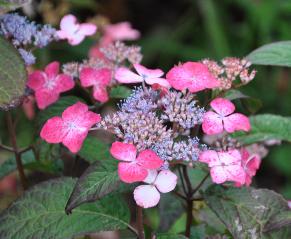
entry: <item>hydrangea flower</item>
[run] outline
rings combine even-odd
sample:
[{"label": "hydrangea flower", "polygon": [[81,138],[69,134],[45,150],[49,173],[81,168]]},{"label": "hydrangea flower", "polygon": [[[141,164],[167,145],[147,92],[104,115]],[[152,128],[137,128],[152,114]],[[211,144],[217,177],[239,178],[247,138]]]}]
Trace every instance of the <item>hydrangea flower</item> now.
[{"label": "hydrangea flower", "polygon": [[57,31],[57,34],[60,39],[67,39],[70,45],[77,45],[81,43],[87,35],[88,36],[94,35],[97,29],[96,25],[89,23],[81,23],[83,24],[78,23],[76,17],[70,14],[63,17],[60,24],[60,29],[61,30]]},{"label": "hydrangea flower", "polygon": [[239,113],[232,113],[235,111],[235,107],[233,103],[227,99],[221,98],[217,98],[212,100],[210,104],[214,111],[209,111],[205,113],[203,119],[202,128],[205,133],[209,135],[221,133],[225,129],[228,133],[232,133],[239,130],[248,131],[251,129],[249,118],[244,115]]},{"label": "hydrangea flower", "polygon": [[162,170],[158,174],[156,170],[150,170],[148,175],[144,182],[148,183],[150,185],[141,185],[135,188],[134,193],[134,198],[136,202],[136,204],[140,206],[140,207],[147,208],[153,207],[157,205],[160,199],[160,192],[163,193],[167,193],[171,191],[176,187],[177,181],[177,176],[172,172],[168,170]]},{"label": "hydrangea flower", "polygon": [[76,153],[80,150],[84,140],[86,137],[90,128],[95,124],[101,121],[100,115],[90,111],[88,111],[88,107],[85,103],[78,102],[73,105],[66,108],[62,114],[62,118],[57,116],[50,119],[45,123],[40,133],[41,138],[50,143],[63,143],[72,153]]},{"label": "hydrangea flower", "polygon": [[144,82],[150,85],[157,84],[167,88],[171,87],[170,86],[170,85],[166,79],[160,77],[165,73],[162,70],[158,69],[149,69],[139,64],[133,64],[134,67],[138,74],[135,73],[125,67],[119,67],[115,73],[115,77],[118,82],[127,84],[134,83],[139,83]]},{"label": "hydrangea flower", "polygon": [[59,62],[55,61],[46,66],[44,71],[37,70],[30,74],[27,82],[27,86],[34,90],[37,104],[40,109],[44,109],[51,104],[57,101],[59,98],[60,93],[70,90],[74,87],[74,82],[70,75],[63,74],[59,74]]},{"label": "hydrangea flower", "polygon": [[[252,181],[252,177],[255,176],[256,172],[259,168],[260,166],[261,160],[258,154],[254,154],[250,155],[248,151],[246,149],[242,149],[241,151],[242,161],[242,166],[245,172],[245,185],[249,186],[250,185]],[[244,185],[238,182],[234,184],[238,187]]]},{"label": "hydrangea flower", "polygon": [[215,88],[219,86],[219,81],[212,75],[207,66],[202,63],[196,62],[187,62],[177,66],[175,66],[167,73],[166,78],[172,87],[177,90],[183,90],[187,89],[193,93],[206,89],[210,89]]},{"label": "hydrangea flower", "polygon": [[111,80],[111,72],[110,70],[106,68],[96,69],[89,67],[85,67],[81,70],[80,74],[80,78],[81,84],[84,87],[89,87],[93,86],[93,97],[98,101],[103,103],[104,102],[108,101],[109,98],[108,95],[106,87],[110,84]]},{"label": "hydrangea flower", "polygon": [[207,150],[202,152],[199,157],[199,162],[207,163],[210,168],[210,174],[213,182],[219,184],[223,183],[227,181],[232,181],[241,184],[245,184],[246,177],[244,168],[242,166],[242,158],[240,152],[235,149],[233,150],[225,151],[221,151]]},{"label": "hydrangea flower", "polygon": [[148,175],[148,170],[153,169],[157,169],[162,166],[163,162],[154,151],[150,150],[142,150],[137,157],[137,151],[136,147],[132,144],[119,142],[114,142],[111,147],[110,152],[114,158],[123,161],[118,164],[118,173],[120,178],[123,182],[130,183],[137,182],[145,180]]}]

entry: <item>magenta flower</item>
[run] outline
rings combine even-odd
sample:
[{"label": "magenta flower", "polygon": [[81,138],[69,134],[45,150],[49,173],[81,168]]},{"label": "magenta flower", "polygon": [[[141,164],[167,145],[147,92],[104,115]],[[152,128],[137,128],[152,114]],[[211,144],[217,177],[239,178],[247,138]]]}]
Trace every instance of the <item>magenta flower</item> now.
[{"label": "magenta flower", "polygon": [[67,15],[62,18],[60,25],[60,29],[61,30],[57,31],[57,34],[60,39],[67,39],[70,45],[77,45],[81,43],[84,39],[87,36],[94,35],[97,29],[96,25],[89,23],[81,23],[83,24],[78,23],[76,17],[72,15]]},{"label": "magenta flower", "polygon": [[149,69],[139,64],[135,64],[133,65],[138,74],[135,73],[131,71],[127,68],[126,67],[122,67],[118,68],[115,74],[115,78],[118,82],[127,84],[130,83],[139,83],[144,82],[150,85],[157,84],[164,87],[168,88],[171,86],[170,85],[166,79],[160,77],[165,73],[161,70],[159,69]]},{"label": "magenta flower", "polygon": [[37,104],[40,109],[44,109],[51,104],[57,101],[59,98],[60,93],[70,90],[74,87],[74,82],[72,78],[68,75],[64,74],[59,74],[59,62],[55,61],[46,66],[45,71],[41,71],[37,70],[30,74],[27,82],[27,86],[34,90]]},{"label": "magenta flower", "polygon": [[[259,168],[260,166],[261,160],[258,154],[254,154],[250,155],[248,151],[246,149],[242,149],[241,151],[242,159],[242,166],[245,172],[245,185],[249,186],[250,185],[252,181],[252,177],[255,176],[256,172]],[[239,187],[244,185],[236,181],[235,186]]]},{"label": "magenta flower", "polygon": [[86,137],[90,128],[95,124],[101,121],[100,115],[93,112],[88,111],[88,105],[78,102],[64,110],[61,117],[56,116],[48,120],[44,125],[40,133],[41,138],[50,143],[63,143],[72,153],[76,153],[80,150],[84,140]]},{"label": "magenta flower", "polygon": [[148,176],[148,169],[157,169],[162,166],[163,162],[154,151],[150,150],[142,150],[137,157],[137,151],[136,147],[132,144],[125,143],[119,142],[114,142],[111,147],[110,151],[113,157],[117,159],[126,162],[120,162],[118,165],[118,173],[120,178],[122,182],[130,183],[142,181]]},{"label": "magenta flower", "polygon": [[106,87],[110,84],[111,80],[111,72],[109,69],[105,68],[100,69],[96,69],[88,67],[84,67],[81,71],[80,73],[80,77],[81,85],[84,87],[89,87],[93,86],[93,97],[98,101],[103,103],[105,102],[109,99]]},{"label": "magenta flower", "polygon": [[153,207],[157,205],[160,199],[160,193],[167,193],[171,191],[176,187],[177,181],[177,176],[172,172],[168,170],[162,170],[158,174],[156,170],[149,170],[149,172],[147,178],[143,181],[151,185],[141,185],[135,188],[134,193],[134,198],[136,202],[136,204],[140,206],[140,207],[147,208]]},{"label": "magenta flower", "polygon": [[219,184],[223,183],[227,181],[232,181],[237,183],[244,184],[246,176],[245,175],[245,171],[242,165],[242,160],[240,152],[237,150],[221,151],[217,152],[213,150],[206,150],[201,153],[199,157],[199,162],[207,163],[210,168],[210,174],[213,182]]},{"label": "magenta flower", "polygon": [[167,73],[166,78],[172,87],[178,90],[183,90],[187,89],[193,93],[206,89],[210,89],[215,88],[219,86],[219,82],[209,71],[207,66],[201,63],[197,62],[187,62],[177,66],[175,66]]},{"label": "magenta flower", "polygon": [[232,113],[235,111],[235,107],[233,103],[227,99],[221,98],[217,98],[212,100],[210,104],[214,112],[210,111],[206,112],[203,119],[202,128],[205,133],[209,135],[221,133],[225,129],[229,133],[233,133],[233,132],[242,130],[245,131],[249,131],[251,128],[249,119],[245,115],[238,113]]}]

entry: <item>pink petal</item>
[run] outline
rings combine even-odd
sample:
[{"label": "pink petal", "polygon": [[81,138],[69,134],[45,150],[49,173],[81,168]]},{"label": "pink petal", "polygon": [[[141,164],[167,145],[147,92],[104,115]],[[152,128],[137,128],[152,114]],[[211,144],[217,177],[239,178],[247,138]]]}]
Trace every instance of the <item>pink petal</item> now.
[{"label": "pink petal", "polygon": [[94,86],[93,91],[93,95],[94,99],[102,103],[104,103],[108,101],[109,99],[108,93],[106,88],[102,86]]},{"label": "pink petal", "polygon": [[96,69],[88,67],[85,67],[81,70],[80,77],[81,84],[84,88],[85,87],[93,86],[97,84],[102,86],[106,86],[110,83],[111,79],[111,72],[109,69],[105,68],[100,69]]},{"label": "pink petal", "polygon": [[105,36],[111,38],[113,42],[114,41],[133,40],[139,39],[140,35],[139,31],[132,29],[131,24],[128,22],[120,22],[120,23],[108,25],[104,27],[106,28],[104,29],[105,33]]},{"label": "pink petal", "polygon": [[213,109],[220,115],[222,116],[226,116],[234,112],[235,108],[234,104],[230,101],[227,99],[221,98],[217,98],[213,100],[212,100],[210,104]]},{"label": "pink petal", "polygon": [[241,165],[241,155],[239,151],[237,150],[231,150],[229,151],[224,151],[218,152],[218,156],[221,163],[221,164],[226,165],[230,165],[237,164]]},{"label": "pink petal", "polygon": [[70,34],[75,32],[78,29],[79,25],[78,26],[76,17],[70,14],[69,15],[65,15],[62,19],[60,23],[60,26],[61,30],[66,32],[70,33]]},{"label": "pink petal", "polygon": [[201,152],[199,156],[199,161],[205,163],[207,163],[209,167],[213,167],[219,165],[220,165],[220,161],[218,155],[218,153],[216,151],[212,150],[207,150],[202,152]]},{"label": "pink petal", "polygon": [[209,135],[218,134],[222,132],[223,132],[223,123],[222,119],[217,113],[210,111],[209,111],[204,114],[203,119],[202,128],[204,133]]},{"label": "pink petal", "polygon": [[79,25],[81,26],[80,27],[78,33],[79,34],[86,36],[94,35],[96,33],[97,27],[97,26],[91,23],[83,23]]},{"label": "pink petal", "polygon": [[155,186],[151,185],[141,185],[134,189],[134,198],[136,202],[137,205],[144,208],[148,208],[156,206],[159,202],[160,198],[160,194],[157,190]]},{"label": "pink petal", "polygon": [[247,172],[251,177],[254,176],[255,176],[256,172],[259,168],[261,163],[261,159],[260,159],[259,155],[255,154],[255,155],[250,156],[247,161],[245,165],[246,169],[247,167]]},{"label": "pink petal", "polygon": [[225,182],[226,180],[227,182],[227,176],[225,172],[223,167],[221,166],[215,166],[210,169],[210,173],[212,181],[215,183],[220,184]]},{"label": "pink petal", "polygon": [[171,86],[167,80],[163,78],[147,78],[146,77],[145,82],[150,85],[157,84],[166,88],[170,88]]},{"label": "pink petal", "polygon": [[45,67],[45,72],[48,78],[51,79],[55,78],[58,75],[59,71],[59,66],[60,66],[59,62],[55,61],[53,62],[52,62]]},{"label": "pink petal", "polygon": [[72,153],[76,153],[81,149],[83,142],[87,136],[88,132],[89,131],[85,129],[87,128],[80,127],[72,130],[68,130],[68,128],[66,128],[66,134],[63,139],[62,142]]},{"label": "pink petal", "polygon": [[153,78],[157,78],[161,77],[164,73],[162,70],[158,69],[149,69],[145,67],[140,64],[136,64],[138,63],[134,64],[133,65],[135,69],[138,73],[140,76],[145,77]]},{"label": "pink petal", "polygon": [[117,69],[115,73],[115,78],[118,82],[123,83],[136,83],[143,82],[143,78],[140,76],[134,73],[127,68],[123,67],[121,67]]},{"label": "pink petal", "polygon": [[77,33],[76,33],[72,35],[67,38],[69,43],[69,44],[74,46],[80,44],[85,38],[85,36]]},{"label": "pink petal", "polygon": [[57,76],[55,80],[56,84],[55,88],[54,86],[54,90],[55,90],[60,93],[63,92],[67,91],[73,88],[74,88],[75,83],[71,76],[65,74],[61,74]]},{"label": "pink petal", "polygon": [[224,166],[224,169],[227,176],[227,180],[230,181],[237,182],[241,184],[245,184],[246,175],[244,169],[240,166],[242,165],[230,165],[228,166]]},{"label": "pink petal", "polygon": [[39,71],[34,71],[34,72],[30,74],[27,82],[27,86],[36,91],[37,90],[43,86],[45,82],[45,77],[46,77],[44,73],[45,72]]},{"label": "pink petal", "polygon": [[120,178],[120,180],[124,182],[129,183],[139,182],[145,180],[148,174],[148,171],[140,166],[133,162],[123,162],[118,164],[118,174]]},{"label": "pink petal", "polygon": [[62,39],[66,39],[68,35],[66,31],[62,30],[58,30],[56,33],[59,38]]},{"label": "pink petal", "polygon": [[156,181],[157,174],[158,176],[157,170],[148,170],[148,174],[146,178],[143,182],[150,184],[154,183],[155,179]]},{"label": "pink petal", "polygon": [[51,118],[46,122],[41,130],[40,135],[42,139],[49,143],[58,143],[62,142],[63,136],[64,138],[63,129],[63,122],[61,118],[59,117],[54,117],[52,118]]},{"label": "pink petal", "polygon": [[59,99],[59,93],[55,91],[39,90],[35,92],[35,97],[37,105],[39,109],[44,109],[55,102]]},{"label": "pink petal", "polygon": [[223,121],[225,130],[230,133],[234,133],[233,132],[242,130],[243,131],[249,131],[251,128],[250,122],[248,118],[244,115],[239,113],[235,113],[231,115],[226,117],[225,117]]},{"label": "pink petal", "polygon": [[178,179],[176,175],[172,172],[168,170],[163,170],[161,171],[160,171],[156,179],[154,184],[160,192],[165,193],[167,193],[171,191],[176,187],[177,183],[177,179]]},{"label": "pink petal", "polygon": [[154,151],[150,150],[144,150],[140,152],[136,160],[138,164],[142,167],[146,168],[147,169],[156,169],[160,168],[163,164],[163,160],[161,159],[160,158]]},{"label": "pink petal", "polygon": [[69,122],[81,121],[84,115],[88,110],[88,106],[86,104],[79,102],[78,102],[73,105],[66,108],[62,114],[62,117],[64,121]]},{"label": "pink petal", "polygon": [[134,161],[136,158],[137,151],[135,146],[132,144],[125,143],[119,142],[114,142],[111,147],[110,152],[113,157],[119,160],[126,161]]},{"label": "pink petal", "polygon": [[83,116],[82,119],[79,123],[79,126],[87,128],[89,130],[92,126],[101,121],[101,117],[100,115],[90,111],[86,112]]}]

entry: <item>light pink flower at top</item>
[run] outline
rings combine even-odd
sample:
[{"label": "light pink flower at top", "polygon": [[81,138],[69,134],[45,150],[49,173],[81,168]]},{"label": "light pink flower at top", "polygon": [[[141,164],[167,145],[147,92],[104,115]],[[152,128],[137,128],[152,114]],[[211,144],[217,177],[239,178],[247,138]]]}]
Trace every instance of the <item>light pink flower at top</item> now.
[{"label": "light pink flower at top", "polygon": [[183,90],[187,89],[193,93],[206,89],[210,89],[215,88],[219,86],[219,82],[210,72],[207,66],[202,63],[198,62],[187,62],[177,66],[175,66],[167,73],[166,78],[172,87],[178,90]]},{"label": "light pink flower at top", "polygon": [[122,182],[130,183],[142,181],[148,176],[148,169],[157,169],[162,166],[163,162],[154,151],[150,150],[142,150],[137,157],[137,151],[136,147],[132,144],[119,142],[114,142],[111,147],[110,152],[113,157],[124,162],[120,162],[118,165],[118,173],[120,178]]},{"label": "light pink flower at top", "polygon": [[106,68],[96,69],[89,67],[85,67],[81,70],[80,74],[80,78],[81,84],[84,87],[88,87],[93,86],[93,97],[98,101],[103,103],[107,101],[109,99],[106,87],[110,84],[111,80],[111,70],[110,70]]},{"label": "light pink flower at top", "polygon": [[213,182],[219,184],[223,183],[227,181],[231,181],[243,184],[245,183],[245,171],[242,165],[242,160],[240,152],[237,150],[222,151],[206,150],[201,153],[199,157],[199,162],[207,163],[210,169],[210,174]]},{"label": "light pink flower at top", "polygon": [[77,45],[81,43],[84,39],[87,36],[94,35],[97,29],[96,25],[95,25],[91,23],[81,23],[83,24],[78,23],[76,17],[70,14],[69,15],[65,15],[62,19],[60,23],[60,29],[61,30],[57,31],[57,34],[60,39],[67,39],[70,45]]},{"label": "light pink flower at top", "polygon": [[47,65],[44,72],[37,70],[30,74],[27,82],[27,86],[34,90],[35,94],[35,98],[38,106],[41,110],[45,108],[51,104],[57,101],[59,98],[60,93],[70,90],[74,87],[74,82],[71,76],[64,74],[59,74],[59,62],[55,61]]},{"label": "light pink flower at top", "polygon": [[50,118],[44,125],[40,133],[41,138],[50,143],[63,143],[72,153],[76,153],[80,150],[84,140],[86,137],[90,128],[95,124],[101,121],[100,115],[90,111],[88,111],[88,107],[85,103],[78,102],[73,105],[66,108],[62,114],[62,117],[58,117],[58,116]]},{"label": "light pink flower at top", "polygon": [[158,69],[149,69],[139,64],[135,64],[133,65],[138,74],[135,73],[125,67],[119,67],[115,73],[115,78],[118,82],[123,83],[129,84],[132,83],[139,83],[144,82],[150,85],[157,84],[158,84],[169,89],[170,85],[166,79],[160,77],[165,73],[162,70]]},{"label": "light pink flower at top", "polygon": [[134,193],[134,198],[136,202],[136,204],[140,206],[140,207],[147,208],[153,207],[157,205],[160,199],[160,192],[163,193],[167,193],[171,191],[176,187],[177,181],[177,176],[172,172],[168,170],[162,170],[158,174],[156,170],[150,170],[148,175],[144,182],[148,183],[150,185],[141,185],[135,188]]},{"label": "light pink flower at top", "polygon": [[[252,177],[255,176],[256,172],[259,168],[261,163],[261,159],[258,154],[254,154],[250,155],[248,151],[246,149],[242,149],[241,151],[242,159],[242,166],[245,172],[245,185],[249,186],[250,185],[252,181]],[[239,187],[244,185],[236,181],[235,186]]]},{"label": "light pink flower at top", "polygon": [[228,133],[232,133],[240,130],[245,131],[249,131],[251,128],[249,119],[245,115],[238,113],[232,113],[235,111],[235,107],[233,103],[227,99],[221,98],[217,98],[212,100],[210,104],[214,112],[210,111],[206,112],[203,119],[202,128],[205,133],[209,135],[221,133],[225,129]]}]

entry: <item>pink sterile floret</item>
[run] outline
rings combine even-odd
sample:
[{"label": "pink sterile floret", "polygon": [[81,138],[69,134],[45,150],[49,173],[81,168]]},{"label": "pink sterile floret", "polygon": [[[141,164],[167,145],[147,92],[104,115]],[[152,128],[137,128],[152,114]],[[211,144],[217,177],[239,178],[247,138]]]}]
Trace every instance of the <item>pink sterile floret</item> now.
[{"label": "pink sterile floret", "polygon": [[81,70],[80,74],[80,78],[81,84],[84,87],[89,87],[93,86],[93,95],[96,100],[103,103],[107,101],[109,99],[106,87],[110,84],[111,80],[111,70],[110,70],[106,68],[96,69],[89,67],[85,67]]},{"label": "pink sterile floret", "polygon": [[[252,177],[255,176],[256,172],[259,168],[261,163],[261,159],[259,155],[257,154],[252,154],[251,156],[247,150],[243,148],[241,151],[242,159],[242,166],[245,172],[245,185],[249,186],[250,185],[252,181]],[[244,185],[236,181],[235,186],[239,187]]]},{"label": "pink sterile floret", "polygon": [[87,35],[88,36],[95,34],[97,29],[96,25],[89,23],[81,23],[83,24],[78,23],[76,17],[70,14],[63,17],[60,23],[60,30],[56,32],[58,33],[57,34],[60,39],[67,39],[70,45],[77,45],[81,43]]},{"label": "pink sterile floret", "polygon": [[206,89],[210,89],[215,88],[219,86],[219,82],[209,71],[207,66],[202,63],[196,62],[187,62],[177,66],[175,66],[167,73],[166,78],[172,87],[178,90],[183,90],[187,89],[193,93]]},{"label": "pink sterile floret", "polygon": [[74,87],[74,82],[70,75],[63,74],[59,74],[59,62],[55,61],[46,66],[45,71],[41,71],[37,70],[30,74],[26,85],[35,91],[35,97],[37,104],[40,109],[44,109],[51,104],[57,101],[59,98],[60,93],[70,90]]},{"label": "pink sterile floret", "polygon": [[233,103],[227,99],[221,98],[217,98],[212,100],[210,104],[214,112],[210,111],[206,112],[203,118],[202,128],[204,132],[209,135],[216,134],[223,132],[223,129],[230,133],[241,130],[245,131],[249,131],[251,128],[249,119],[245,115],[238,113],[232,113],[235,111],[235,107]]},{"label": "pink sterile floret", "polygon": [[79,151],[81,147],[83,142],[87,135],[90,128],[95,124],[101,121],[100,115],[90,111],[88,111],[88,107],[85,103],[78,102],[73,105],[65,109],[61,117],[56,116],[48,120],[43,127],[40,133],[41,138],[50,143],[63,143],[73,154]]},{"label": "pink sterile floret", "polygon": [[137,153],[137,149],[133,144],[118,142],[114,142],[111,147],[110,151],[113,157],[117,159],[126,162],[120,162],[118,165],[118,173],[120,178],[123,182],[130,183],[142,181],[148,176],[148,169],[157,169],[162,166],[163,162],[154,151],[150,150],[144,150],[139,153],[138,157],[136,157]]},{"label": "pink sterile floret", "polygon": [[219,184],[223,183],[227,181],[231,181],[243,184],[245,183],[245,171],[242,165],[242,160],[240,152],[237,150],[222,151],[206,150],[201,153],[199,157],[199,162],[207,163],[210,168],[210,174],[213,182]]},{"label": "pink sterile floret", "polygon": [[115,78],[118,82],[123,83],[139,83],[144,82],[150,85],[157,84],[167,88],[171,87],[170,86],[170,85],[166,79],[160,77],[165,73],[162,70],[158,69],[149,69],[139,64],[135,64],[133,65],[138,74],[135,73],[131,71],[127,68],[126,67],[122,67],[118,68],[115,74]]},{"label": "pink sterile floret", "polygon": [[140,206],[141,207],[146,208],[153,207],[157,205],[160,199],[160,192],[163,193],[167,193],[171,191],[176,187],[177,181],[177,176],[172,172],[168,170],[162,170],[158,174],[156,170],[149,170],[149,172],[147,178],[143,181],[145,182],[149,184],[150,185],[141,185],[135,188],[134,193],[134,198],[136,202],[136,204]]}]

